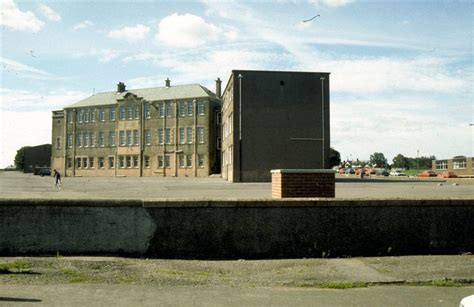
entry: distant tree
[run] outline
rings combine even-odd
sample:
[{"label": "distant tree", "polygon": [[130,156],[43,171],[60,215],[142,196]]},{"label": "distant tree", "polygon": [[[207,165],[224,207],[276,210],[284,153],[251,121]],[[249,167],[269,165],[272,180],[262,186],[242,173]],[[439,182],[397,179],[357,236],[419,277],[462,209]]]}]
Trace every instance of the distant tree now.
[{"label": "distant tree", "polygon": [[384,155],[383,153],[375,152],[370,156],[370,158],[369,163],[373,166],[381,168],[383,168],[387,166],[387,160]]},{"label": "distant tree", "polygon": [[414,169],[417,167],[419,168],[417,169],[431,169],[432,167],[432,160],[436,160],[436,157],[432,155],[427,157],[423,156],[418,158],[409,158],[410,162],[410,166],[413,170]]},{"label": "distant tree", "polygon": [[409,169],[410,167],[410,159],[406,157],[401,154],[398,154],[398,155],[394,157],[392,161],[393,163],[392,167],[397,168]]},{"label": "distant tree", "polygon": [[17,169],[23,171],[24,169],[24,153],[25,149],[29,147],[30,146],[25,146],[16,151],[17,152],[14,161],[15,165]]},{"label": "distant tree", "polygon": [[331,147],[330,150],[330,167],[337,166],[341,164],[341,160],[340,153],[338,151]]}]

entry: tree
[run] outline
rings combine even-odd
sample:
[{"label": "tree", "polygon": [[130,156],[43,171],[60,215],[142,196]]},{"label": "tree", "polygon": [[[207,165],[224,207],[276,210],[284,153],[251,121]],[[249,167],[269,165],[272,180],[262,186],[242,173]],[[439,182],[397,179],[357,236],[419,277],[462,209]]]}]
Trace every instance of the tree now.
[{"label": "tree", "polygon": [[25,149],[29,147],[30,146],[25,146],[16,151],[17,152],[14,161],[15,165],[17,169],[23,171],[24,169],[24,155]]},{"label": "tree", "polygon": [[372,166],[376,167],[383,168],[387,166],[387,160],[385,157],[383,153],[375,152],[370,156],[370,160],[369,161]]},{"label": "tree", "polygon": [[330,150],[330,167],[336,166],[340,165],[341,161],[340,153],[338,151],[331,147]]},{"label": "tree", "polygon": [[409,169],[410,167],[410,159],[406,157],[401,154],[399,154],[393,158],[393,166],[394,168],[398,168]]}]

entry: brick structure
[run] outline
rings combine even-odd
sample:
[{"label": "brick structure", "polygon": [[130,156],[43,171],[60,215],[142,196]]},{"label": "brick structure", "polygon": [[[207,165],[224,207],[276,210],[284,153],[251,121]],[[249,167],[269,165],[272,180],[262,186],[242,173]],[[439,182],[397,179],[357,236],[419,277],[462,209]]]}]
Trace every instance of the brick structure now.
[{"label": "brick structure", "polygon": [[280,169],[271,171],[272,181],[272,198],[305,197],[335,197],[335,174],[333,170],[321,169]]}]

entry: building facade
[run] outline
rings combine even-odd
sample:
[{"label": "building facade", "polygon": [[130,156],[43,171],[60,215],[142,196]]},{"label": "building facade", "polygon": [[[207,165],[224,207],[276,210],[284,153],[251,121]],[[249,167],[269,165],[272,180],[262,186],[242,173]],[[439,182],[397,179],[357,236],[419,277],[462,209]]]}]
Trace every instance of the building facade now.
[{"label": "building facade", "polygon": [[438,172],[448,171],[454,173],[458,176],[474,176],[474,166],[472,157],[458,156],[451,159],[432,160],[432,170]]},{"label": "building facade", "polygon": [[271,181],[271,169],[324,169],[329,168],[330,137],[330,112],[329,73],[233,70],[226,86],[222,94],[222,160],[221,173],[223,178],[232,182],[264,182]]},{"label": "building facade", "polygon": [[[53,134],[52,167],[63,170],[66,176],[206,176],[220,172],[220,155],[218,143],[221,130],[219,120],[221,102],[218,96],[199,84],[171,86],[170,81],[166,79],[166,86],[146,89],[126,90],[125,84],[119,83],[115,92],[98,93],[94,95],[58,111],[53,111]],[[220,79],[216,83],[216,90],[220,92]]]}]

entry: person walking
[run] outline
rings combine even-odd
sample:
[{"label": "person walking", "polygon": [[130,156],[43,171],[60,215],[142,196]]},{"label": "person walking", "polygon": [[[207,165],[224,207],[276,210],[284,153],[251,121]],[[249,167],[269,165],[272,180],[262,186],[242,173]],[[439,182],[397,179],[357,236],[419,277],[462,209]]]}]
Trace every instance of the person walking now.
[{"label": "person walking", "polygon": [[55,179],[55,187],[59,190],[61,186],[62,181],[61,180],[61,175],[59,171],[55,169],[54,168],[54,172],[53,176]]}]

